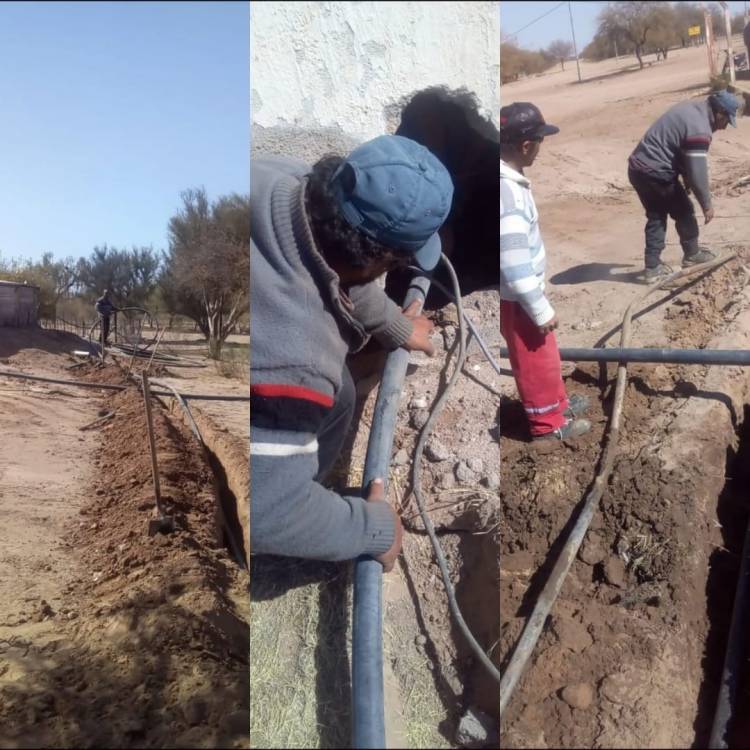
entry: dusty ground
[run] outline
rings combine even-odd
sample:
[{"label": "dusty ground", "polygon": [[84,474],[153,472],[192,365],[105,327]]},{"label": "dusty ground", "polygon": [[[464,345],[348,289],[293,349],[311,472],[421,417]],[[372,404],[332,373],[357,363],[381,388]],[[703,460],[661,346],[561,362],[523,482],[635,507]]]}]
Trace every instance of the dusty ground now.
[{"label": "dusty ground", "polygon": [[[156,402],[154,415],[163,498],[177,526],[173,534],[148,536],[148,525],[153,513],[153,491],[142,397],[135,388],[116,394],[0,378],[4,443],[0,499],[3,518],[0,591],[0,747],[72,746],[91,747],[246,747],[248,743],[248,679],[247,576],[225,548],[220,519],[219,488],[207,456],[184,424]],[[76,339],[66,333],[0,330],[0,367],[34,374],[109,382],[123,382],[123,371],[114,364],[101,371],[88,365],[71,369]],[[90,427],[102,413],[114,412],[114,417]]]},{"label": "dusty ground", "polygon": [[[389,747],[458,747],[457,730],[460,719],[469,707],[485,714],[491,731],[476,747],[496,747],[497,690],[473,660],[450,618],[446,597],[429,541],[421,531],[408,490],[411,459],[418,425],[437,394],[448,346],[455,340],[455,312],[449,309],[436,316],[436,359],[416,358],[405,382],[391,465],[389,498],[400,506],[407,528],[400,565],[384,579],[384,632],[387,734]],[[348,565],[321,565],[292,560],[257,558],[253,564],[251,636],[251,739],[256,746],[347,747],[351,741],[350,691],[351,569]],[[483,648],[494,654],[498,631],[497,540],[498,525],[496,425],[499,377],[490,369],[474,344],[464,371],[434,431],[433,458],[422,461],[425,498],[444,547],[463,615]],[[377,388],[362,398],[359,426],[351,435],[351,458],[342,462],[333,486],[359,488]],[[468,313],[491,341],[499,345],[497,292],[478,292],[466,298]]]},{"label": "dusty ground", "polygon": [[[503,721],[502,747],[705,747],[714,705],[747,511],[733,492],[745,453],[740,437],[748,386],[747,373],[739,368],[633,367],[625,404],[620,456],[592,526]],[[705,49],[671,52],[668,60],[641,71],[618,72],[613,62],[581,66],[586,83],[576,84],[574,69],[503,87],[504,102],[533,101],[562,132],[545,140],[539,160],[528,172],[536,197],[549,260],[548,291],[561,320],[560,346],[592,346],[618,324],[630,300],[644,288],[632,282],[642,267],[643,215],[627,179],[626,158],[653,119],[675,102],[707,94]],[[566,367],[569,389],[592,397],[593,434],[574,445],[542,449],[527,442],[511,378],[503,378],[502,426],[501,641],[498,649],[505,664],[564,538],[572,513],[591,486],[601,454],[602,438],[611,406],[613,367],[603,384],[596,366]],[[746,238],[750,229],[750,195],[729,185],[750,172],[746,119],[736,128],[715,134],[709,157],[717,218],[701,232],[702,242],[719,250],[739,249],[743,257],[677,296],[668,297],[634,324],[632,342],[638,346],[747,348]],[[678,268],[681,254],[671,225],[663,260]]]}]

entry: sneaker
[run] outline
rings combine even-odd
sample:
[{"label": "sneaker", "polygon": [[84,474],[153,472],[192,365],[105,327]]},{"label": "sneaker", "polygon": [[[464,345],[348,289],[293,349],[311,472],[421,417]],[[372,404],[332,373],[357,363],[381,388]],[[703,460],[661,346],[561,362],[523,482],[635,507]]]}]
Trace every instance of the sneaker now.
[{"label": "sneaker", "polygon": [[708,262],[715,259],[718,256],[707,248],[700,246],[695,252],[688,254],[684,254],[682,264],[683,268]]},{"label": "sneaker", "polygon": [[584,419],[567,419],[564,425],[548,433],[533,437],[533,441],[548,440],[556,439],[559,440],[573,439],[587,433],[591,428],[591,423]]},{"label": "sneaker", "polygon": [[572,394],[568,400],[568,407],[564,412],[564,416],[571,419],[574,419],[583,414],[590,408],[590,400],[588,396],[577,394]]},{"label": "sneaker", "polygon": [[666,264],[661,263],[654,268],[645,268],[644,277],[646,283],[650,284],[664,279],[668,276],[673,273],[673,269]]}]

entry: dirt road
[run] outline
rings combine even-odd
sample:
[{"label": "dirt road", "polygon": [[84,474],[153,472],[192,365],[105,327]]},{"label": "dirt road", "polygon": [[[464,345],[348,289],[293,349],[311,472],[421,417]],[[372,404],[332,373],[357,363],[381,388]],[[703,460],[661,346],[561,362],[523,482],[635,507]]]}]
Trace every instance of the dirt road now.
[{"label": "dirt road", "polygon": [[[632,367],[620,453],[610,485],[527,670],[504,717],[501,744],[506,747],[682,747],[707,741],[731,607],[738,551],[747,514],[728,493],[745,454],[740,432],[748,389],[747,374],[737,368]],[[581,65],[585,83],[575,83],[575,69],[503,87],[504,102],[533,101],[562,132],[545,140],[537,163],[529,170],[548,256],[548,292],[561,321],[558,337],[561,346],[591,346],[619,322],[628,303],[644,289],[633,280],[643,266],[643,214],[636,196],[627,182],[627,156],[654,119],[674,103],[708,93],[705,49],[672,51],[667,59],[639,72],[629,67],[633,60]],[[578,444],[545,451],[527,444],[511,378],[503,379],[501,462],[504,527],[501,537],[501,655],[505,663],[561,546],[569,519],[593,482],[611,402],[613,367],[603,388],[596,367],[566,365],[569,391],[591,395],[593,433]],[[702,242],[719,250],[738,249],[742,257],[639,319],[633,328],[633,346],[745,348],[748,301],[743,263],[750,222],[750,194],[727,189],[741,176],[750,174],[749,120],[740,120],[737,128],[715,133],[708,160],[717,218],[700,233]],[[663,261],[679,268],[681,252],[671,225]]]}]

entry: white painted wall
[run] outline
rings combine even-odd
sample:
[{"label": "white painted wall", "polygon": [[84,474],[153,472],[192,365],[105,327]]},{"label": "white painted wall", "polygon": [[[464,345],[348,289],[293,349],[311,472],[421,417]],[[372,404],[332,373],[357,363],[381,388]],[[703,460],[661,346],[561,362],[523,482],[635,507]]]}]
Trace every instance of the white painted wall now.
[{"label": "white painted wall", "polygon": [[500,17],[499,2],[483,1],[469,2],[251,2],[251,53],[252,121],[254,125],[312,130],[330,127],[360,142],[392,130],[385,110],[406,95],[430,85],[444,84],[452,88],[464,86],[476,94],[484,110],[498,123],[500,103],[499,72]]}]

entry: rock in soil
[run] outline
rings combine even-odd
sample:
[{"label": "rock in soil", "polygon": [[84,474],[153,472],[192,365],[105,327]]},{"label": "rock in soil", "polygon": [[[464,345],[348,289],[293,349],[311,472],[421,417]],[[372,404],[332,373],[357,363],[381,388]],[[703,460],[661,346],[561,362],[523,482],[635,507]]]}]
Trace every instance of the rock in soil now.
[{"label": "rock in soil", "polygon": [[476,709],[470,708],[461,719],[459,725],[456,737],[457,743],[463,747],[477,747],[481,745],[494,745],[494,738],[496,738],[496,722],[487,715]]},{"label": "rock in soil", "polygon": [[625,589],[627,577],[625,564],[621,558],[613,556],[606,561],[604,568],[604,573],[606,581],[614,586]]},{"label": "rock in soil", "polygon": [[451,455],[450,451],[437,439],[432,439],[425,448],[425,456],[432,462],[440,462],[448,460]]},{"label": "rock in soil", "polygon": [[593,702],[594,692],[592,686],[587,683],[579,683],[569,685],[563,688],[561,692],[561,699],[572,708],[581,710],[585,710],[589,708]]},{"label": "rock in soil", "polygon": [[429,411],[426,409],[418,409],[412,413],[411,419],[411,423],[414,429],[421,430],[429,419]]},{"label": "rock in soil", "polygon": [[605,558],[606,554],[603,548],[601,537],[594,532],[588,532],[579,551],[578,556],[581,560],[589,565],[595,565],[600,562]]},{"label": "rock in soil", "polygon": [[499,474],[496,472],[489,472],[486,476],[482,478],[481,482],[483,486],[490,490],[495,490],[499,489],[501,482]]},{"label": "rock in soil", "polygon": [[477,479],[475,472],[473,472],[465,461],[460,461],[454,469],[456,478],[460,484],[468,485],[476,483]]}]

